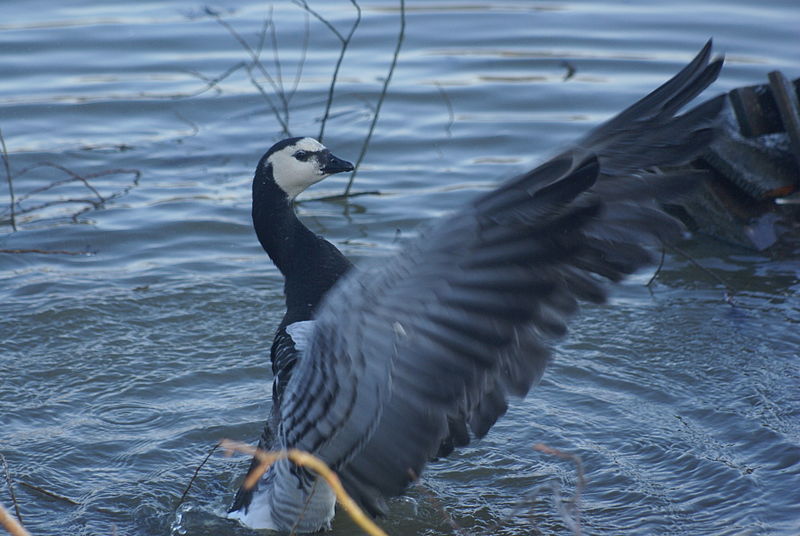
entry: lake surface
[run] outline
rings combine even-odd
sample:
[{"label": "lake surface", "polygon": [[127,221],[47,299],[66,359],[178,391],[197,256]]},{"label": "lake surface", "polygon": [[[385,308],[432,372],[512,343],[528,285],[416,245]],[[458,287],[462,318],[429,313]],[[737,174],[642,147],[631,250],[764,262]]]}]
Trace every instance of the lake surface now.
[{"label": "lake surface", "polygon": [[[200,2],[129,2],[5,2],[0,28],[0,118],[20,212],[12,233],[4,172],[0,192],[0,250],[59,250],[78,254],[0,253],[0,451],[8,461],[24,523],[33,534],[212,535],[251,533],[223,518],[248,460],[212,455],[177,513],[179,499],[199,462],[220,437],[254,442],[270,406],[269,344],[283,311],[282,278],[259,247],[250,223],[250,183],[255,163],[283,130],[242,63],[252,59],[219,18],[256,50],[263,41],[262,64],[289,95],[291,133],[317,135],[340,43],[313,17],[304,54],[305,12],[289,2],[234,1],[211,16]],[[670,254],[653,286],[645,286],[654,270],[642,273],[617,290],[608,306],[584,306],[541,384],[482,440],[431,467],[407,498],[396,500],[382,525],[390,534],[455,535],[444,511],[469,534],[570,534],[569,522],[561,512],[579,484],[574,463],[532,449],[537,442],[581,456],[587,483],[579,503],[583,534],[791,535],[800,533],[800,267],[797,256],[774,259],[698,236],[681,246],[708,270]],[[800,77],[800,4],[795,0],[484,2],[409,1],[405,42],[368,152],[353,191],[381,191],[343,201],[313,201],[343,191],[348,177],[333,177],[309,191],[297,211],[312,229],[330,239],[356,262],[386,255],[419,224],[437,217],[544,157],[673,75],[711,37],[728,62],[710,94],[764,82],[772,69]],[[399,25],[398,2],[364,1],[362,19],[343,64],[324,142],[343,159],[356,160],[389,66]],[[344,34],[355,17],[350,2],[312,2]],[[333,526],[337,536],[360,533],[341,513]],[[257,68],[251,75],[280,108],[269,83]],[[22,482],[71,498],[76,504],[43,495]],[[710,272],[736,290],[733,306],[726,302],[724,286]],[[280,75],[274,63],[274,43],[281,57]],[[4,482],[0,503],[12,505]],[[271,16],[277,32],[261,31]],[[294,93],[299,59],[306,58]]]}]

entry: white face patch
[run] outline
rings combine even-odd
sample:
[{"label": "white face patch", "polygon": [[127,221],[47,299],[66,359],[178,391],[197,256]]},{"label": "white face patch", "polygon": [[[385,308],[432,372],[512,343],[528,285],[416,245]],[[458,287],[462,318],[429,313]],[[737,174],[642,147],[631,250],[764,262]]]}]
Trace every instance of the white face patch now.
[{"label": "white face patch", "polygon": [[313,153],[325,150],[325,146],[314,139],[306,137],[293,144],[288,146],[269,156],[267,162],[272,165],[273,178],[280,188],[292,199],[309,187],[328,176],[321,170],[319,160],[313,155],[306,160],[297,159],[294,155],[299,151],[304,151],[308,153]]}]

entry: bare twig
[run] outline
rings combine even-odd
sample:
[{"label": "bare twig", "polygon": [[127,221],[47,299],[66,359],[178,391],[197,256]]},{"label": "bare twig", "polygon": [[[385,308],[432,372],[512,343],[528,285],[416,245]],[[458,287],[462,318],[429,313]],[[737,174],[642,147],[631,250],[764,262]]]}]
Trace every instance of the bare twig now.
[{"label": "bare twig", "polygon": [[[90,255],[93,253],[89,251],[80,252],[76,251],[60,250],[53,250],[31,249],[0,249],[0,253],[11,254],[22,254],[26,253],[47,254],[60,254],[77,256],[84,255]],[[24,485],[28,484],[20,483]]]},{"label": "bare twig", "polygon": [[269,33],[273,55],[273,62],[276,72],[275,83],[273,87],[281,102],[284,122],[288,127],[290,114],[289,101],[287,97],[283,81],[282,70],[279,51],[276,25],[274,24],[273,7],[270,5],[269,14],[262,26],[255,55],[253,57],[253,65],[258,67],[260,71],[266,75],[266,69],[261,62],[261,54],[266,41],[267,33]]},{"label": "bare twig", "polygon": [[669,248],[682,256],[697,268],[711,277],[725,288],[724,297],[725,301],[732,306],[735,305],[733,298],[737,291],[731,287],[720,277],[712,271],[704,267],[691,256],[688,253],[673,245],[668,245]]},{"label": "bare twig", "polygon": [[[77,204],[89,205],[70,215],[74,221],[81,214],[89,210],[102,207],[105,203],[124,195],[137,185],[141,176],[141,171],[134,169],[112,169],[84,175],[79,174],[61,165],[50,162],[41,162],[18,171],[16,178],[41,167],[49,167],[69,175],[67,179],[56,180],[38,188],[32,190],[16,198],[14,210],[15,216],[26,214],[56,205]],[[94,198],[72,198],[52,200],[32,206],[23,207],[21,203],[35,195],[52,189],[61,185],[76,181],[80,182],[92,192]],[[88,180],[115,174],[131,174],[135,177],[132,182],[124,188],[110,195],[103,196]],[[52,253],[43,250],[2,250],[6,253]],[[76,252],[57,251],[53,253],[66,254],[83,254]]]},{"label": "bare twig", "polygon": [[188,135],[191,137],[196,136],[200,131],[200,127],[196,123],[182,115],[181,113],[176,111],[175,116],[180,120],[189,125],[192,130],[191,134]]},{"label": "bare twig", "polygon": [[[283,95],[284,106],[287,107],[288,103],[285,97],[285,90],[283,80],[279,51],[278,41],[276,27],[273,21],[273,8],[271,5],[270,9],[269,18],[270,24],[269,24],[271,44],[273,52],[273,61],[275,66],[277,83],[280,90],[280,94]],[[288,115],[288,109],[284,112]]]},{"label": "bare twig", "polygon": [[67,497],[45,489],[40,487],[23,481],[17,482],[22,486],[35,491],[52,498],[66,502],[72,505],[78,506],[81,504],[74,500]]},{"label": "bare twig", "polygon": [[300,513],[297,519],[294,523],[292,527],[290,532],[290,536],[296,536],[297,532],[296,531],[299,525],[302,521],[306,513],[311,500],[317,488],[319,480],[314,480],[311,490],[308,495],[304,503],[303,508]]},{"label": "bare twig", "polygon": [[256,448],[249,445],[228,440],[221,440],[220,445],[229,452],[236,451],[256,457],[261,463],[257,468],[249,473],[243,484],[244,489],[249,489],[254,486],[270,465],[281,459],[287,459],[298,466],[307,468],[316,473],[327,482],[335,494],[338,502],[342,505],[354,521],[366,532],[372,536],[389,536],[372,521],[346,492],[337,475],[320,459],[308,453],[296,449],[268,452]]},{"label": "bare twig", "polygon": [[17,178],[35,169],[43,167],[50,167],[61,171],[69,175],[70,178],[52,182],[42,187],[34,189],[19,197],[16,204],[18,204],[35,194],[40,193],[70,182],[79,181],[83,182],[98,198],[100,204],[109,200],[115,196],[104,198],[95,188],[88,184],[88,180],[110,175],[123,174],[130,174],[134,175],[134,185],[137,185],[142,173],[136,169],[125,169],[121,168],[115,169],[105,170],[95,173],[84,175],[80,175],[73,171],[61,165],[50,162],[40,162],[23,169],[16,174]]},{"label": "bare twig", "polygon": [[331,201],[344,199],[368,195],[381,195],[381,191],[361,191],[363,192],[358,192],[347,195],[345,194],[338,194],[306,199],[297,200],[293,201],[297,204],[300,204],[309,202],[322,201]]},{"label": "bare twig", "polygon": [[277,95],[280,93],[278,85],[260,62],[259,53],[254,49],[250,45],[232,26],[232,25],[223,19],[219,13],[206,7],[206,13],[215,19],[219,24],[223,26],[240,45],[250,56],[254,66],[258,67],[273,88]]},{"label": "bare twig", "polygon": [[656,270],[646,285],[648,287],[650,287],[660,273],[664,263],[665,258],[665,254],[666,248],[662,246],[660,261],[658,266]]},{"label": "bare twig", "polygon": [[586,486],[586,480],[582,461],[580,456],[558,450],[540,443],[533,446],[534,449],[544,453],[572,461],[576,465],[577,478],[577,482],[574,494],[572,500],[572,517],[565,509],[559,508],[566,523],[575,536],[580,536],[581,532],[580,519],[580,510],[579,506],[580,498]]},{"label": "bare twig", "polygon": [[6,144],[0,128],[0,142],[2,149],[2,157],[7,179],[9,194],[10,220],[12,231],[17,231],[16,223],[15,204],[15,200],[12,175],[11,174]]},{"label": "bare twig", "polygon": [[221,17],[219,13],[209,8],[206,8],[206,13],[213,18],[228,31],[246,52],[250,55],[252,62],[247,68],[251,81],[256,87],[265,99],[283,128],[284,133],[288,134],[288,116],[282,117],[277,107],[269,96],[255,79],[252,74],[252,69],[257,68],[268,82],[277,96],[280,100],[285,113],[288,113],[288,104],[284,93],[276,81],[268,72],[260,60],[259,52],[251,47],[243,37],[226,21]]},{"label": "bare twig", "polygon": [[444,507],[442,503],[436,495],[419,481],[419,477],[413,470],[409,469],[409,476],[416,482],[415,487],[428,498],[429,501],[454,532],[460,536],[468,536],[469,533],[458,524]]},{"label": "bare twig", "polygon": [[220,75],[214,78],[209,78],[199,73],[191,71],[186,71],[191,74],[207,82],[207,85],[193,93],[173,95],[174,98],[185,98],[197,96],[205,92],[217,87],[219,83],[238,70],[246,66],[246,62],[240,62],[230,67]]},{"label": "bare twig", "polygon": [[185,489],[182,494],[175,509],[176,512],[183,503],[191,488],[200,471],[214,452],[221,446],[218,442],[207,454],[201,463],[199,464]]},{"label": "bare twig", "polygon": [[280,124],[284,135],[288,137],[292,137],[288,125],[277,109],[267,93],[253,75],[252,70],[252,66],[248,65],[246,68],[251,83],[265,99],[272,110],[273,114]]},{"label": "bare twig", "polygon": [[13,504],[16,516],[20,525],[22,522],[22,517],[20,512],[19,507],[14,490],[13,481],[11,476],[9,467],[4,455],[0,452],[0,460],[3,466],[9,494]]},{"label": "bare twig", "polygon": [[310,41],[310,17],[307,11],[304,15],[304,27],[303,42],[301,50],[301,55],[299,60],[297,66],[291,89],[287,97],[287,102],[291,102],[299,86],[299,84],[307,57],[308,49]]},{"label": "bare twig", "polygon": [[272,10],[272,6],[270,6],[270,13],[269,17],[265,18],[260,31],[259,36],[258,44],[256,48],[256,56],[260,58],[266,39],[267,32],[273,23]]},{"label": "bare twig", "polygon": [[[36,167],[51,167],[59,170],[72,177],[72,180],[79,181],[97,197],[99,202],[102,203],[106,200],[88,181],[85,177],[59,164],[48,162],[42,162],[23,170],[20,174]],[[105,175],[109,174],[104,172]]]},{"label": "bare twig", "polygon": [[452,138],[452,127],[454,123],[455,119],[454,110],[449,96],[439,82],[434,82],[440,93],[444,101],[448,111],[448,116],[449,116],[447,125],[445,126],[445,130],[448,138]]},{"label": "bare twig", "polygon": [[575,67],[570,61],[564,60],[559,64],[566,69],[566,71],[562,80],[563,81],[567,81],[573,77],[576,71]]},{"label": "bare twig", "polygon": [[400,27],[397,41],[391,64],[380,95],[376,107],[375,113],[355,165],[344,192],[345,197],[349,195],[352,185],[361,163],[366,153],[380,113],[381,108],[388,90],[388,87],[395,69],[402,44],[404,39],[405,27],[405,0],[400,0]]},{"label": "bare twig", "polygon": [[330,30],[341,41],[341,49],[335,65],[328,91],[325,110],[322,118],[318,140],[322,142],[324,135],[325,126],[329,117],[333,99],[334,91],[341,65],[348,47],[352,38],[362,19],[362,11],[360,6],[356,0],[350,0],[357,12],[355,20],[350,28],[347,36],[343,36],[330,22],[309,6],[307,0],[294,0],[294,3],[312,15],[326,25]]},{"label": "bare twig", "polygon": [[0,525],[4,528],[13,536],[31,536],[29,532],[15,519],[11,516],[1,503],[0,506]]},{"label": "bare twig", "polygon": [[298,6],[305,10],[320,21],[341,41],[345,39],[332,23],[323,17],[309,6],[306,0],[293,0],[293,3]]}]

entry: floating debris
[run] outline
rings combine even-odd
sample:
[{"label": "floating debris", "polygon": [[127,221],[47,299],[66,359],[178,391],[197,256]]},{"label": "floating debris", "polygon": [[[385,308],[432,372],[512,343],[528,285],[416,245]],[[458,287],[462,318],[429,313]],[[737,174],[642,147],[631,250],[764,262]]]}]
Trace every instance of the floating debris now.
[{"label": "floating debris", "polygon": [[769,249],[777,251],[789,246],[788,251],[796,251],[800,241],[800,97],[800,79],[789,81],[779,70],[768,74],[770,83],[735,89],[729,93],[729,103],[721,135],[695,166],[712,171],[712,177],[696,195],[681,203],[678,214],[698,231],[741,246],[760,251]]}]

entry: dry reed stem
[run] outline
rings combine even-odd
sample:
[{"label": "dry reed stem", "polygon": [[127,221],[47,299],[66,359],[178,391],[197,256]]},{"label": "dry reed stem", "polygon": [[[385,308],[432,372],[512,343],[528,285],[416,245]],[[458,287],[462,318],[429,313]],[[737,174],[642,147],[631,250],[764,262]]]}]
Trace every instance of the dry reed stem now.
[{"label": "dry reed stem", "polygon": [[31,536],[29,532],[8,512],[2,504],[0,504],[0,525],[13,536]]},{"label": "dry reed stem", "polygon": [[389,536],[366,515],[352,498],[345,491],[337,475],[320,459],[306,452],[294,449],[267,452],[243,443],[224,439],[219,444],[228,452],[237,451],[256,457],[261,463],[258,468],[248,475],[243,485],[247,489],[252,488],[271,465],[280,459],[287,459],[298,466],[307,468],[313,471],[323,478],[335,493],[337,500],[345,509],[353,520],[368,534],[372,536]]}]

